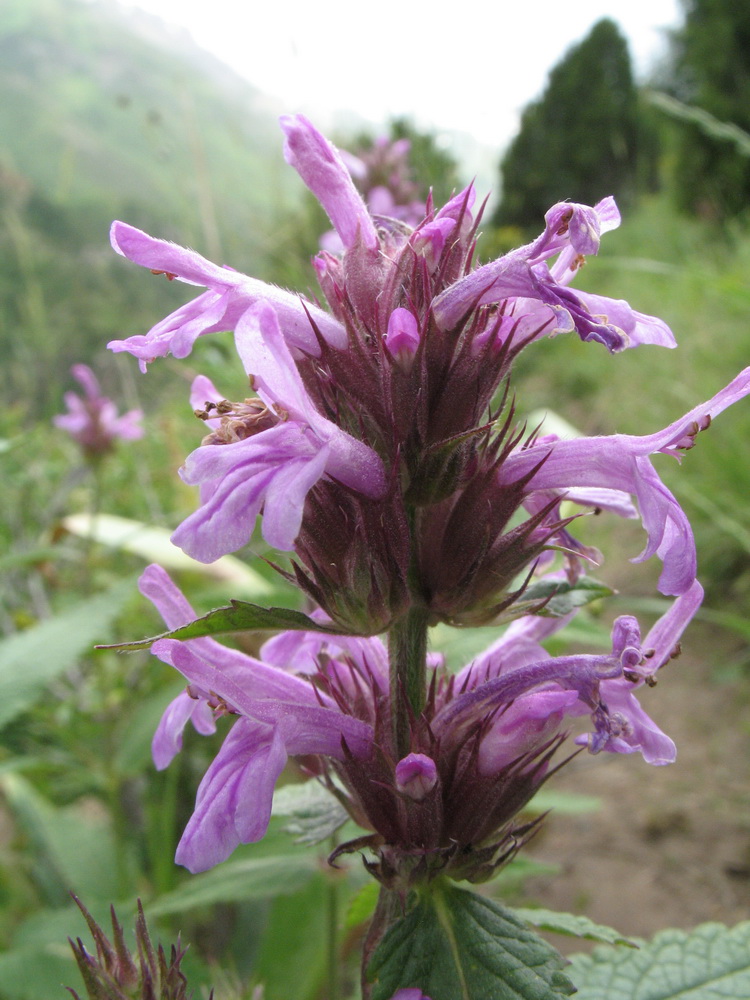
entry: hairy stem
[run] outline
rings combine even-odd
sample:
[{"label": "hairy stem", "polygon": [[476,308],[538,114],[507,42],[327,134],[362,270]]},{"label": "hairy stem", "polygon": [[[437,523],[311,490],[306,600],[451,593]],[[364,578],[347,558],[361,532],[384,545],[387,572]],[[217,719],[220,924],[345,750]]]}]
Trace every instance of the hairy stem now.
[{"label": "hairy stem", "polygon": [[389,633],[389,651],[392,733],[394,749],[399,759],[407,755],[410,749],[410,718],[412,714],[418,716],[424,708],[426,692],[427,610],[420,607],[412,607],[402,618],[393,625]]},{"label": "hairy stem", "polygon": [[361,986],[363,1000],[370,1000],[372,992],[372,985],[368,978],[367,972],[370,961],[388,929],[403,913],[402,902],[398,893],[381,886],[377,905],[367,933],[363,947],[361,973]]}]

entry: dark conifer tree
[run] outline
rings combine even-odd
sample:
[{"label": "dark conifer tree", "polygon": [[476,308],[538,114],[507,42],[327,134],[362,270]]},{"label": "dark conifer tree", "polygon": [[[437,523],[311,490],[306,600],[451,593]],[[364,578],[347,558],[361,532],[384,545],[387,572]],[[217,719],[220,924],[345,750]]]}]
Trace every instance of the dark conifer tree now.
[{"label": "dark conifer tree", "polygon": [[[673,93],[682,101],[706,111],[721,122],[734,124],[750,133],[750,5],[736,0],[683,0],[685,11],[684,27],[673,36]],[[725,219],[739,215],[750,208],[750,160],[731,143],[714,135],[698,124],[681,124],[675,174],[679,201],[684,208]]]},{"label": "dark conifer tree", "polygon": [[520,130],[501,161],[502,200],[494,220],[497,225],[535,226],[553,202],[568,199],[591,204],[610,193],[625,201],[632,195],[635,184],[638,133],[637,94],[633,81],[630,57],[626,41],[613,21],[604,18],[594,26],[585,40],[570,50],[550,74],[547,87],[541,98],[527,106],[522,116]]}]

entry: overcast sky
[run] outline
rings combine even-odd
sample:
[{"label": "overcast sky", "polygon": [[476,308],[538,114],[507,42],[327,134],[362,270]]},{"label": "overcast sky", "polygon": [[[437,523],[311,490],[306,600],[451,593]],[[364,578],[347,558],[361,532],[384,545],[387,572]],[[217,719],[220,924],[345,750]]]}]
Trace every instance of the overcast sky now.
[{"label": "overcast sky", "polygon": [[638,75],[643,76],[665,50],[665,30],[680,22],[680,0],[528,0],[505,5],[501,0],[431,0],[383,0],[361,4],[348,0],[249,0],[243,9],[242,0],[125,0],[127,5],[142,7],[169,22],[187,27],[198,44],[215,54],[261,89],[279,98],[285,111],[305,111],[325,128],[336,110],[351,109],[376,122],[395,115],[410,114],[420,126],[466,130],[488,145],[503,147],[515,132],[520,109],[543,90],[548,71],[571,45],[582,39],[597,20],[607,15],[617,22],[628,39]]}]

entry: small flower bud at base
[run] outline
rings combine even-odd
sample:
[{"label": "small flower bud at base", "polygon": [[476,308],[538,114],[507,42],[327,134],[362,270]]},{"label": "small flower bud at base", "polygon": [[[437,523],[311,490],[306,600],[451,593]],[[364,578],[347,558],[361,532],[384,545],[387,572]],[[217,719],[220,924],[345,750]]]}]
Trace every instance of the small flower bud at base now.
[{"label": "small flower bud at base", "polygon": [[403,758],[396,766],[395,773],[397,790],[414,801],[420,802],[429,795],[437,783],[438,778],[435,762],[428,756],[417,753],[412,753]]}]

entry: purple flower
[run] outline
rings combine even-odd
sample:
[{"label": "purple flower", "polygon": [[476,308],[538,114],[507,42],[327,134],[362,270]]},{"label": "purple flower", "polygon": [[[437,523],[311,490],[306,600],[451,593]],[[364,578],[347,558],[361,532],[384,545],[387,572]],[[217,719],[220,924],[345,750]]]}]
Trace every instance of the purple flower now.
[{"label": "purple flower", "polygon": [[[650,460],[650,456],[659,452],[671,455],[679,460],[682,452],[692,447],[699,432],[709,426],[711,419],[750,392],[750,368],[746,368],[728,385],[708,401],[694,408],[662,431],[646,436],[616,435],[560,441],[543,440],[508,457],[499,470],[501,483],[511,483],[522,479],[528,492],[552,490],[604,489],[635,496],[648,538],[646,548],[632,561],[642,561],[656,554],[662,559],[664,566],[659,582],[661,593],[676,595],[685,593],[695,580],[696,570],[695,544],[688,520],[675,498],[660,479]],[[628,507],[625,516],[631,516]]]},{"label": "purple flower", "polygon": [[[335,760],[344,757],[344,745],[350,754],[367,755],[374,735],[370,724],[342,712],[332,697],[314,689],[305,679],[227,647],[209,638],[182,642],[163,638],[154,644],[151,652],[180,671],[189,683],[188,693],[179,698],[192,698],[200,709],[200,719],[206,723],[210,714],[238,717],[198,790],[196,808],[179,844],[176,860],[193,871],[204,870],[227,858],[237,845],[258,840],[264,835],[269,821],[274,786],[290,755],[322,754]],[[161,567],[149,566],[141,578],[141,589],[164,615],[167,626],[175,627],[195,618],[187,602]],[[180,745],[187,714],[170,704],[158,728],[152,748],[157,766],[166,766]],[[213,723],[198,731],[212,731]]]},{"label": "purple flower", "polygon": [[[274,786],[289,756],[302,756],[313,771],[310,755],[319,757],[318,773],[335,772],[346,790],[343,800],[356,821],[393,845],[429,849],[435,865],[457,872],[470,863],[456,844],[476,862],[475,852],[523,806],[548,776],[551,755],[564,738],[566,719],[589,715],[592,730],[576,739],[592,752],[641,753],[648,762],[661,765],[674,759],[674,745],[641,709],[635,693],[674,655],[681,634],[701,601],[702,590],[696,582],[641,640],[637,621],[627,616],[615,620],[611,653],[550,657],[539,643],[568,621],[530,616],[516,620],[496,643],[454,677],[437,663],[433,693],[425,709],[424,725],[415,729],[416,749],[397,761],[387,720],[389,682],[387,656],[381,640],[328,636],[317,633],[283,633],[266,643],[258,660],[209,639],[157,640],[151,652],[180,671],[190,684],[182,698],[200,707],[201,732],[213,731],[212,716],[234,717],[233,727],[199,787],[195,810],[180,842],[176,860],[196,872],[224,860],[238,844],[260,840],[268,825]],[[164,571],[153,565],[144,572],[140,590],[154,602],[171,628],[193,619],[193,611]],[[175,704],[168,706],[153,742],[156,765],[165,767],[180,745],[188,714]],[[380,855],[378,875],[388,882],[395,857],[390,847]]]},{"label": "purple flower", "polygon": [[127,351],[140,360],[141,371],[146,371],[147,364],[170,353],[179,359],[188,356],[196,339],[204,334],[233,328],[246,310],[258,302],[269,303],[276,311],[291,349],[314,355],[320,352],[315,332],[334,346],[343,348],[346,344],[345,329],[328,314],[299,296],[210,262],[197,253],[158,239],[122,222],[114,222],[111,231],[112,246],[118,253],[158,274],[190,284],[208,287],[208,291],[171,314],[151,329],[148,334],[110,342],[107,347],[116,352]]},{"label": "purple flower", "polygon": [[[597,340],[613,351],[648,343],[668,347],[676,346],[672,333],[662,321],[634,311],[625,302],[573,292],[566,286],[587,255],[598,253],[601,234],[619,225],[620,217],[612,198],[606,198],[593,208],[571,203],[558,203],[547,212],[545,230],[534,242],[472,272],[441,293],[433,302],[433,310],[438,327],[445,330],[453,327],[471,311],[482,305],[517,299],[531,299],[531,309],[539,318],[539,325],[549,333],[566,332],[575,329],[583,340]],[[556,253],[560,255],[555,265],[550,269],[545,261]],[[530,311],[522,307],[519,312]]]},{"label": "purple flower", "polygon": [[[314,263],[327,308],[205,260],[197,253],[151,237],[120,222],[112,226],[114,249],[155,272],[209,289],[144,335],[111,343],[112,350],[133,352],[142,365],[169,352],[183,358],[199,335],[222,329],[234,329],[238,353],[257,396],[241,402],[207,399],[195,408],[212,432],[188,458],[180,474],[187,483],[200,486],[200,506],[175,532],[173,541],[199,560],[211,561],[248,543],[260,514],[264,539],[275,548],[295,552],[305,567],[298,579],[314,601],[341,623],[360,632],[368,615],[382,628],[403,611],[414,540],[435,616],[457,622],[490,619],[510,581],[551,543],[574,545],[552,513],[521,488],[497,489],[499,466],[508,453],[504,443],[479,432],[499,386],[522,347],[542,335],[575,329],[583,339],[600,340],[613,350],[639,343],[674,344],[666,326],[619,303],[574,294],[567,286],[587,255],[598,251],[602,234],[620,223],[611,197],[592,207],[561,202],[547,213],[544,231],[534,242],[484,267],[472,268],[475,192],[471,185],[437,210],[429,200],[413,229],[401,220],[372,215],[340,153],[301,115],[282,118],[286,157],[327,210],[343,247],[342,256],[321,252]],[[409,505],[429,505],[416,539],[409,540]],[[353,568],[354,553],[361,558],[366,535],[373,567],[369,580]],[[522,504],[531,513],[527,525],[511,536],[504,529]],[[481,540],[477,511],[490,508],[490,542]],[[477,568],[471,551],[485,552]],[[392,154],[398,162],[406,150],[399,146]],[[465,538],[458,525],[474,525]]]},{"label": "purple flower", "polygon": [[[358,150],[356,156],[344,150],[339,151],[341,158],[366,203],[369,213],[373,218],[384,217],[398,220],[411,227],[417,226],[425,215],[425,202],[419,198],[417,185],[413,181],[409,161],[410,141],[406,139],[390,140],[384,136],[380,136],[364,149]],[[321,237],[320,244],[322,249],[339,254],[345,246],[336,232],[327,232]]]},{"label": "purple flower", "polygon": [[369,448],[320,414],[308,395],[280,329],[276,313],[268,304],[260,303],[246,310],[237,325],[237,348],[272,426],[227,444],[206,443],[188,457],[180,475],[188,484],[201,486],[201,507],[174,532],[173,541],[196,559],[209,563],[249,542],[257,516],[263,508],[263,534],[268,543],[281,550],[291,550],[300,530],[305,500],[309,491],[325,474],[368,496],[378,497],[386,491],[386,480],[381,459]]},{"label": "purple flower", "polygon": [[284,151],[285,161],[294,167],[325,209],[345,247],[349,248],[359,241],[370,250],[377,250],[379,240],[372,218],[339,153],[314,127],[303,115],[282,116],[280,122],[286,137]]},{"label": "purple flower", "polygon": [[416,801],[421,801],[435,789],[438,781],[437,767],[434,761],[425,754],[417,753],[411,753],[396,764],[395,771],[396,788],[399,792]]},{"label": "purple flower", "polygon": [[111,450],[118,438],[122,440],[134,440],[144,436],[141,422],[143,415],[141,410],[132,410],[119,417],[116,405],[112,400],[102,395],[99,383],[92,370],[84,364],[77,364],[71,367],[71,372],[84,389],[83,397],[68,391],[64,397],[69,413],[53,417],[53,424],[66,431],[77,441],[88,456],[95,457]]},{"label": "purple flower", "polygon": [[[179,749],[186,723],[207,734],[223,716],[234,724],[199,787],[195,811],[179,845],[178,860],[197,871],[226,858],[236,844],[260,839],[268,824],[274,786],[289,757],[304,757],[304,767],[337,794],[366,835],[334,852],[367,849],[366,867],[387,887],[404,891],[443,872],[480,882],[508,860],[535,826],[515,818],[556,767],[555,755],[575,726],[575,741],[593,753],[638,753],[655,766],[673,761],[676,747],[639,705],[638,692],[671,657],[701,598],[692,532],[683,512],[650,463],[657,451],[679,457],[712,418],[750,392],[750,367],[708,401],[657,433],[560,440],[518,427],[506,387],[516,358],[533,340],[570,331],[616,352],[639,345],[676,346],[668,326],[620,301],[573,290],[570,283],[621,217],[611,197],[592,207],[562,202],[550,208],[538,239],[484,266],[474,266],[479,217],[471,185],[437,208],[429,197],[415,224],[373,211],[378,195],[365,202],[339,152],[302,116],[284,118],[285,155],[326,210],[338,237],[340,251],[323,250],[315,259],[320,305],[211,263],[197,254],[115,223],[114,249],[145,267],[208,289],[145,335],[109,345],[146,363],[169,352],[183,358],[199,335],[229,328],[253,394],[230,402],[203,376],[194,381],[190,399],[206,435],[180,471],[185,482],[199,487],[199,508],[178,527],[173,541],[206,562],[246,545],[259,517],[266,542],[293,555],[283,572],[305,593],[313,618],[341,634],[283,633],[268,641],[257,659],[209,639],[159,639],[152,652],[184,675],[188,689],[167,708],[153,741],[156,766],[165,767]],[[565,501],[642,520],[648,541],[637,561],[657,554],[663,563],[659,589],[677,599],[643,640],[637,620],[624,614],[613,623],[610,650],[551,656],[541,643],[572,617],[554,618],[555,607],[532,595],[574,587],[602,554],[576,541],[572,517],[562,516]],[[488,650],[454,675],[426,651],[428,627],[496,622],[516,618]],[[193,612],[163,572],[150,568],[141,583],[171,628],[193,618]]]}]

